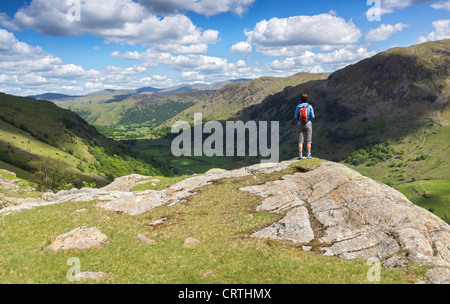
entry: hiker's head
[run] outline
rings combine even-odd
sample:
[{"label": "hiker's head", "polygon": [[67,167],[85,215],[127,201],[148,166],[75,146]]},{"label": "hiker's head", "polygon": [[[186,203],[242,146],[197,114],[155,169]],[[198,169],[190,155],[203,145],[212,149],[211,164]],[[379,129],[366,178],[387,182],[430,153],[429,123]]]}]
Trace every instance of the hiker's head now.
[{"label": "hiker's head", "polygon": [[308,96],[305,92],[301,97],[301,101],[304,103],[308,102]]}]

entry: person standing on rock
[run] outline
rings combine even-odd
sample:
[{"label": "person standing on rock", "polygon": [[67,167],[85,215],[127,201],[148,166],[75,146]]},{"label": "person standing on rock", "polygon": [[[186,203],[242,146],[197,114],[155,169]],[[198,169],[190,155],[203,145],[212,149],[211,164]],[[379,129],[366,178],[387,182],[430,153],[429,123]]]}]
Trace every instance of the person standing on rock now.
[{"label": "person standing on rock", "polygon": [[308,94],[302,94],[301,99],[301,103],[297,107],[295,113],[295,118],[298,122],[298,142],[299,154],[298,158],[301,159],[303,158],[303,145],[306,139],[307,149],[307,158],[310,159],[312,158],[311,152],[312,140],[312,119],[315,119],[315,115],[313,107],[308,103]]}]

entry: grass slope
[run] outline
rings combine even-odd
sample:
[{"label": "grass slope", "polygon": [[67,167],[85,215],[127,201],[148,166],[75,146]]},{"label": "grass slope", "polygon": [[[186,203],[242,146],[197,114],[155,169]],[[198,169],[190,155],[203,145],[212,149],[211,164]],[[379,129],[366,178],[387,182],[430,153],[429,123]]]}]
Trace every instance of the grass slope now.
[{"label": "grass slope", "polygon": [[[91,183],[98,180],[91,175],[96,174],[109,179],[135,172],[150,175],[161,175],[160,171],[155,169],[153,165],[142,160],[138,160],[119,144],[105,137],[73,112],[58,107],[51,102],[13,96],[0,93],[0,161],[0,168],[8,169],[27,179],[30,175],[23,172],[33,173],[33,168],[28,164],[33,160],[43,157],[49,157],[55,160],[60,161],[68,165],[75,176],[78,186],[82,186],[82,181]],[[14,168],[22,169],[16,172]],[[4,168],[3,163],[9,164]]]},{"label": "grass slope", "polygon": [[[111,212],[95,207],[95,202],[77,203],[68,203],[28,210],[0,218],[0,283],[71,283],[65,278],[71,266],[67,266],[68,258],[79,257],[82,271],[101,271],[109,274],[101,283],[222,283],[227,284],[278,283],[368,283],[367,274],[371,267],[363,260],[345,260],[321,256],[312,252],[306,252],[292,243],[250,238],[251,233],[271,224],[283,216],[263,212],[255,213],[255,208],[262,202],[261,198],[239,190],[240,187],[258,184],[277,179],[284,175],[320,165],[320,160],[307,160],[293,165],[283,172],[228,179],[204,187],[186,203],[170,207],[160,207],[136,217]],[[58,236],[80,226],[97,227],[111,239],[102,249],[52,253],[45,248]],[[426,268],[409,267],[406,271],[381,269],[381,283],[414,283],[424,275]],[[194,248],[188,249],[182,246],[186,237],[194,237],[202,242]],[[145,244],[136,239],[139,233],[156,240],[154,245]],[[169,220],[162,226],[152,227],[147,224],[166,216]],[[88,209],[83,213],[73,213],[82,208]],[[171,181],[165,180],[165,186],[171,185]]]}]

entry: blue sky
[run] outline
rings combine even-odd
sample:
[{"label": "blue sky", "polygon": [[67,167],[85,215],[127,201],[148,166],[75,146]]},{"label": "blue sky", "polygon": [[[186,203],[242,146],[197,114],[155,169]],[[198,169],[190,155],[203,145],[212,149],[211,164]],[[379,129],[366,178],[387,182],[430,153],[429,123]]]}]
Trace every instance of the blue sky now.
[{"label": "blue sky", "polygon": [[[136,88],[150,86],[162,88],[184,83],[221,81],[226,79],[253,78],[264,76],[286,76],[301,72],[331,72],[396,46],[404,47],[428,41],[450,38],[450,0],[353,0],[349,1],[253,0],[33,0],[29,1],[3,1],[0,5],[0,91],[21,96],[51,92],[70,94],[83,94],[104,89]],[[367,14],[376,18],[370,22]]]}]

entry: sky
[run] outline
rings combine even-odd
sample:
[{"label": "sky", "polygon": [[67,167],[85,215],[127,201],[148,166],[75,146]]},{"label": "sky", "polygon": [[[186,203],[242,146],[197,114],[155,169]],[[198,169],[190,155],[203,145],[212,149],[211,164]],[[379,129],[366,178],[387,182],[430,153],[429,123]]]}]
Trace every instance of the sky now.
[{"label": "sky", "polygon": [[332,72],[394,47],[405,47],[424,42],[450,38],[450,0],[352,0],[348,1],[324,0],[307,1],[299,0],[46,0],[14,1],[3,1],[0,5],[0,92],[22,96],[34,95],[48,92],[79,95],[107,89],[133,89],[145,87],[165,88],[181,84],[201,82],[206,83],[235,79],[252,79],[264,76],[288,76],[300,72]]}]

